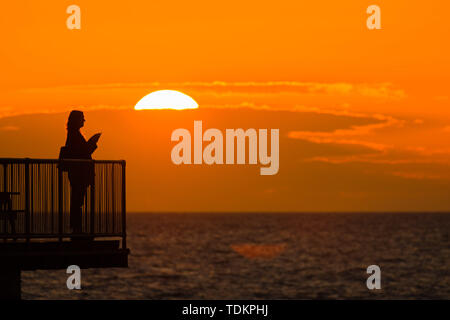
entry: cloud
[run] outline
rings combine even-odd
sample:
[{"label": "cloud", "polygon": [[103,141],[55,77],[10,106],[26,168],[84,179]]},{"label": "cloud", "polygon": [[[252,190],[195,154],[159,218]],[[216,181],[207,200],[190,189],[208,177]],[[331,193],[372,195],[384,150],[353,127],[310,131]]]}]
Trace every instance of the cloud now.
[{"label": "cloud", "polygon": [[314,108],[313,105],[320,105],[325,108],[332,106],[340,105],[343,109],[341,115],[336,110],[336,115],[357,116],[348,112],[349,105],[357,105],[365,102],[370,103],[379,99],[397,100],[406,97],[405,92],[390,83],[360,83],[338,82],[332,83],[285,81],[248,82],[233,82],[215,81],[205,82],[148,82],[91,84],[25,88],[19,90],[3,92],[3,100],[4,106],[0,105],[0,117],[24,114],[65,112],[77,106],[81,106],[83,110],[106,109],[121,109],[132,108],[142,97],[152,91],[164,89],[180,90],[194,98],[199,104],[200,108],[243,108],[302,111],[302,108]]},{"label": "cloud", "polygon": [[[345,129],[337,129],[329,131],[290,131],[287,137],[321,145],[320,154],[310,155],[302,161],[309,162],[319,162],[337,165],[344,165],[344,164],[377,166],[379,172],[406,179],[437,180],[449,179],[447,174],[438,171],[428,172],[429,167],[446,166],[450,165],[450,148],[437,146],[435,141],[427,141],[417,130],[422,130],[426,133],[442,130],[440,123],[426,128],[418,127],[424,121],[408,121],[384,115],[376,114],[370,116],[379,122],[362,125],[355,125]],[[323,109],[300,108],[305,111],[312,111],[322,114],[349,115],[355,118],[363,117],[368,115],[341,110],[336,111]],[[366,148],[365,153],[358,149],[349,149],[348,146],[358,146]],[[336,152],[335,145],[348,152]],[[415,166],[408,171],[403,170],[407,166]]]},{"label": "cloud", "polygon": [[382,164],[393,165],[416,164],[449,164],[449,159],[418,158],[417,155],[404,155],[404,157],[397,158],[392,155],[393,154],[385,153],[382,155],[374,153],[370,154],[362,154],[347,156],[337,156],[329,157],[323,156],[311,157],[305,161],[313,161],[329,163],[333,164],[356,163],[361,163]]},{"label": "cloud", "polygon": [[17,108],[10,106],[0,106],[0,119],[3,118],[17,116],[33,114],[54,113],[59,112],[61,111],[57,109],[53,110],[48,108],[43,109],[39,109],[39,111],[38,111],[34,109],[23,109]]},{"label": "cloud", "polygon": [[285,81],[253,82],[224,82],[217,81],[213,82],[188,82],[180,84],[189,88],[209,88],[221,91],[230,89],[234,92],[244,91],[249,93],[254,92],[291,92],[315,94],[331,94],[348,95],[352,94],[374,98],[380,98],[401,99],[406,97],[406,94],[403,90],[394,88],[391,83],[360,83],[362,84],[342,82],[331,83],[309,82]]},{"label": "cloud", "polygon": [[0,127],[0,131],[17,131],[21,129],[17,126],[7,125],[8,126],[4,126]]},{"label": "cloud", "polygon": [[445,178],[449,179],[448,174],[446,178],[441,174],[434,174],[422,172],[408,172],[394,171],[396,172],[392,172],[392,175],[408,179],[423,180],[441,180]]},{"label": "cloud", "polygon": [[311,133],[291,132],[288,136],[291,138],[302,139],[311,142],[315,143],[328,144],[336,144],[353,145],[357,145],[365,147],[371,149],[379,151],[383,151],[391,147],[383,144],[372,143],[365,141],[353,139],[343,139],[327,138],[314,136],[314,132],[309,136],[307,135]]},{"label": "cloud", "polygon": [[[449,156],[444,154],[445,148],[441,149],[442,154],[426,155],[427,147],[413,139],[409,149],[400,142],[394,139],[397,132],[403,133],[405,129],[396,125],[386,126],[389,118],[338,116],[339,112],[320,110],[316,112],[284,112],[250,109],[228,110],[207,108],[202,110],[168,111],[153,111],[137,112],[133,110],[93,111],[87,114],[87,125],[83,131],[88,136],[100,129],[104,133],[100,146],[95,154],[95,159],[127,159],[127,193],[130,210],[149,211],[270,211],[278,212],[300,211],[397,210],[436,210],[449,208],[448,195],[449,190],[448,175],[450,171]],[[191,128],[194,119],[204,119],[205,126],[222,129],[246,126],[257,128],[269,128],[280,124],[280,172],[272,179],[261,179],[256,167],[242,166],[174,166],[170,160],[170,153],[173,145],[170,141],[170,134],[174,128]],[[0,126],[20,126],[20,134],[0,133],[9,139],[0,139],[0,148],[3,157],[23,157],[52,158],[57,157],[59,146],[65,142],[67,113],[0,119]],[[356,145],[315,143],[300,139],[289,138],[286,133],[300,130],[310,132],[342,132],[333,138],[377,143],[377,137],[383,129],[387,139],[379,143],[394,146],[382,151]],[[260,244],[236,243],[235,252],[251,258],[271,258],[283,250],[274,243]],[[212,176],[218,187],[213,191],[205,181],[210,181]],[[359,128],[371,124],[384,124],[378,129]],[[406,129],[422,129],[408,121]],[[357,136],[354,130],[368,134]],[[170,201],[176,196],[183,201]],[[36,141],[43,141],[37,149]],[[236,179],[241,179],[242,183],[236,185]]]},{"label": "cloud", "polygon": [[346,111],[320,110],[316,110],[309,108],[298,110],[313,111],[322,114],[345,115],[357,118],[366,117],[370,117],[378,122],[365,125],[357,125],[353,126],[349,129],[339,129],[331,131],[292,131],[288,133],[288,137],[294,139],[300,139],[315,143],[326,144],[361,145],[361,146],[378,151],[384,151],[392,147],[392,146],[385,144],[368,141],[360,138],[372,134],[377,130],[401,124],[401,121],[392,117],[378,114],[370,115],[366,115],[359,113],[353,113]]},{"label": "cloud", "polygon": [[392,83],[387,82],[383,83],[355,83],[341,82],[331,83],[309,82],[285,81],[249,82],[234,82],[213,81],[209,82],[150,82],[128,83],[116,83],[94,84],[62,86],[26,88],[18,91],[22,93],[30,93],[54,91],[64,91],[68,90],[83,91],[88,90],[129,89],[142,88],[146,89],[155,88],[173,88],[200,89],[202,90],[209,89],[220,92],[226,91],[256,93],[260,92],[265,93],[269,92],[273,93],[288,92],[306,93],[339,94],[344,95],[355,94],[370,97],[377,97],[398,99],[406,97],[406,93],[402,90],[394,87]]}]

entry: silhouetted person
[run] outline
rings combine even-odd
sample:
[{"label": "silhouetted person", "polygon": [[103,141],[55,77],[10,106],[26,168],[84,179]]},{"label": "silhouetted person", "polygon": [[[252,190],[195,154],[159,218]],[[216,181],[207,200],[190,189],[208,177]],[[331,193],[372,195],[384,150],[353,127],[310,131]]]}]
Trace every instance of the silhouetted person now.
[{"label": "silhouetted person", "polygon": [[[68,175],[71,187],[70,216],[70,225],[74,233],[82,233],[82,207],[88,186],[93,185],[95,176],[94,167],[93,163],[88,162],[86,163],[70,163],[68,167]],[[87,141],[86,141],[79,129],[84,126],[85,121],[83,112],[76,110],[72,110],[69,116],[67,124],[67,134],[66,145],[67,158],[72,159],[92,159],[91,155],[96,150],[98,141],[100,134],[95,135]]]}]

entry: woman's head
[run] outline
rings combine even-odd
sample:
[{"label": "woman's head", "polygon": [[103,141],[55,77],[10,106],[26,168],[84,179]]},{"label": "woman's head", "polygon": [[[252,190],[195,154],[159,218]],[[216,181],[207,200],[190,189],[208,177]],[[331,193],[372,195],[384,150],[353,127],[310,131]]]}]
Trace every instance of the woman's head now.
[{"label": "woman's head", "polygon": [[84,126],[85,118],[84,120],[84,115],[82,111],[74,110],[70,112],[70,113],[67,124],[67,129],[70,130],[77,130]]}]

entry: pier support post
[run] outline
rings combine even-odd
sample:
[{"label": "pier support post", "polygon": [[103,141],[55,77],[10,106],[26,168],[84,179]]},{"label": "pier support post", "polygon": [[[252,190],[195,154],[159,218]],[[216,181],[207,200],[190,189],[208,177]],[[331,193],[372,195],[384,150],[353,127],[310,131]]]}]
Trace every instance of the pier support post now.
[{"label": "pier support post", "polygon": [[0,268],[0,300],[21,300],[21,270],[18,268]]}]

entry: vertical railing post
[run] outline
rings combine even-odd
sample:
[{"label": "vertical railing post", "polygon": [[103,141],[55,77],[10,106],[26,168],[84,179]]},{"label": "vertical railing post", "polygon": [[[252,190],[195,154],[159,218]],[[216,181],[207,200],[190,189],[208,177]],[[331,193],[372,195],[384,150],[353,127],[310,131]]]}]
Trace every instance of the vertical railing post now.
[{"label": "vertical railing post", "polygon": [[25,231],[27,244],[30,240],[30,197],[34,196],[30,193],[30,171],[29,169],[30,163],[29,159],[26,159],[25,162]]},{"label": "vertical railing post", "polygon": [[3,191],[6,192],[7,192],[7,165],[9,165],[5,162],[3,165],[3,172],[4,170],[3,177],[4,181],[3,182]]},{"label": "vertical railing post", "polygon": [[63,188],[63,172],[59,165],[58,170],[58,229],[59,239],[60,243],[62,241],[63,227],[63,198],[62,194]]},{"label": "vertical railing post", "polygon": [[125,169],[126,163],[124,159],[122,162],[122,238],[123,236],[122,244],[122,248],[126,250],[126,180]]},{"label": "vertical railing post", "polygon": [[112,204],[111,209],[111,213],[108,214],[110,215],[112,220],[112,224],[111,228],[112,232],[110,233],[114,233],[116,232],[115,227],[116,211],[117,207],[116,209],[115,186],[115,170],[114,172],[115,163],[112,163],[111,168],[111,195],[112,197],[111,202]]},{"label": "vertical railing post", "polygon": [[95,163],[93,160],[94,172],[94,180],[90,187],[90,228],[91,234],[94,234],[95,232]]},{"label": "vertical railing post", "polygon": [[[3,164],[3,191],[6,192],[7,192],[7,168],[8,164],[6,162],[4,163]],[[5,218],[4,221],[4,227],[5,233],[7,232],[8,228],[7,220]],[[6,238],[4,240],[6,243]]]}]

